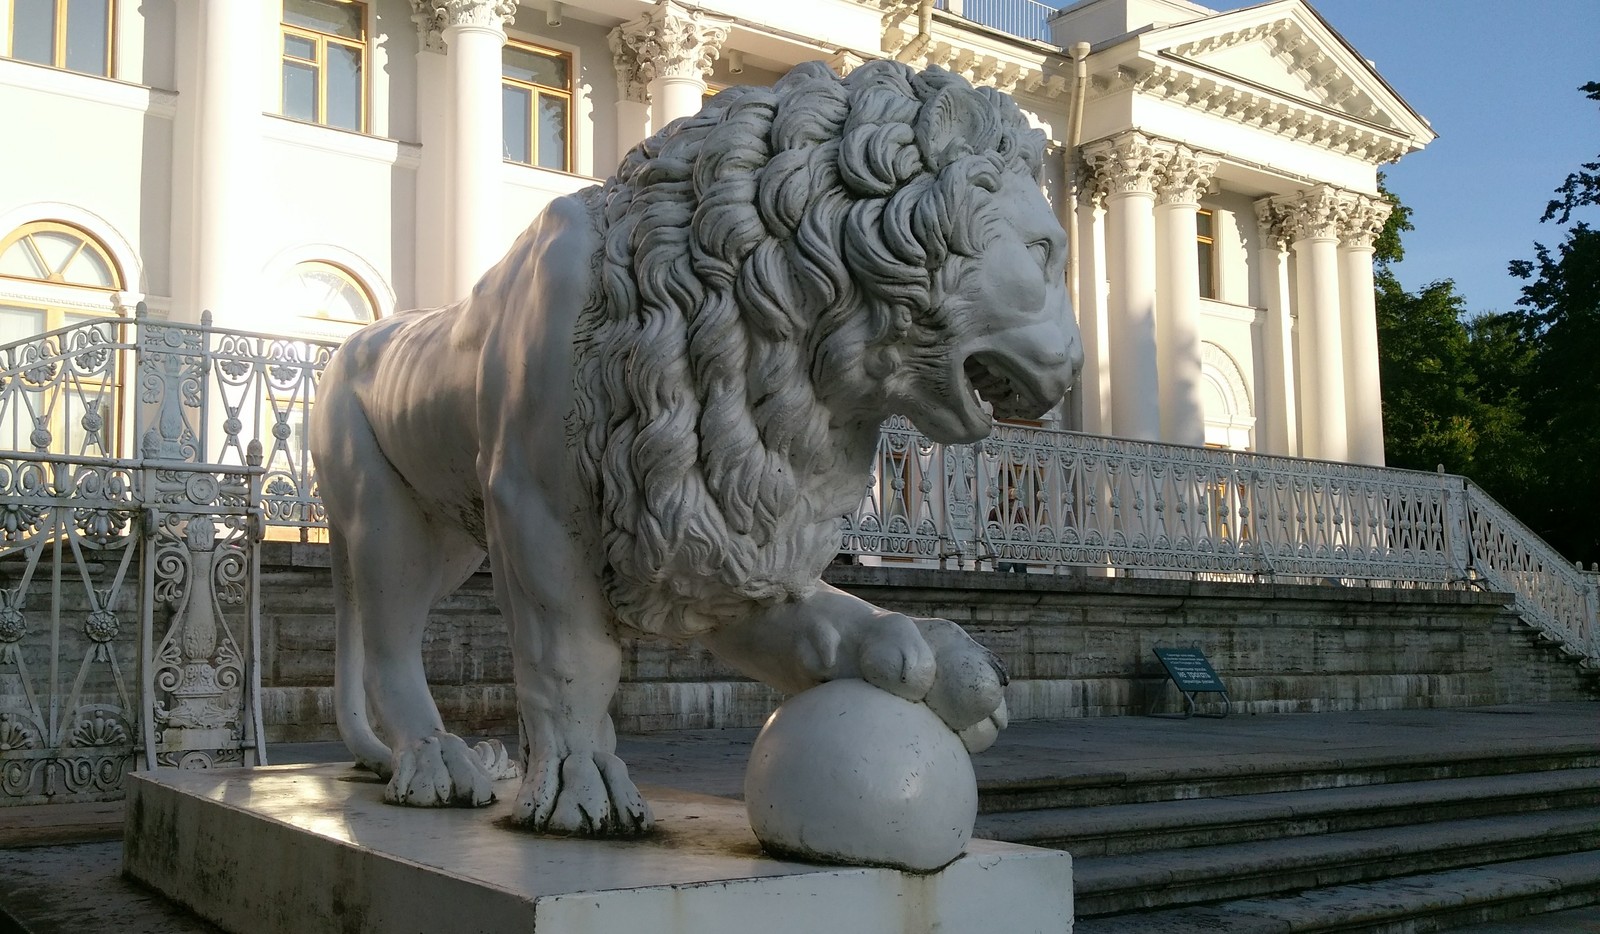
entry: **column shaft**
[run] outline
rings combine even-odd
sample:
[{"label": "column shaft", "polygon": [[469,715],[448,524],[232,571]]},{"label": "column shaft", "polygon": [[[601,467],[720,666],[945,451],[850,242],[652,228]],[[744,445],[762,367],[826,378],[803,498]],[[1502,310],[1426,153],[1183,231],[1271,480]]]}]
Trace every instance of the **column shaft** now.
[{"label": "column shaft", "polygon": [[438,49],[420,48],[417,54],[417,122],[421,151],[416,176],[416,205],[412,306],[431,307],[448,303],[458,296],[452,276],[454,254],[440,240],[441,231],[453,231],[449,185],[451,175],[450,156],[451,112],[449,62],[441,43]]},{"label": "column shaft", "polygon": [[1110,358],[1106,294],[1107,272],[1105,210],[1101,198],[1080,200],[1078,218],[1080,251],[1079,262],[1079,306],[1076,310],[1086,358],[1078,381],[1082,391],[1082,426],[1085,433],[1110,434],[1112,430],[1110,382],[1113,362]]},{"label": "column shaft", "polygon": [[1338,277],[1337,240],[1332,237],[1312,237],[1299,240],[1294,244],[1298,266],[1298,287],[1302,340],[1301,360],[1308,377],[1306,404],[1302,411],[1305,421],[1305,454],[1314,458],[1342,461],[1348,457],[1342,329]]},{"label": "column shaft", "polygon": [[1350,459],[1357,463],[1380,465],[1384,464],[1384,442],[1372,257],[1373,248],[1344,245],[1338,249],[1341,301],[1343,312],[1346,365],[1347,415]]},{"label": "column shaft", "polygon": [[451,207],[451,298],[465,297],[485,270],[498,259],[505,245],[499,217],[503,154],[500,95],[501,58],[505,35],[498,24],[486,25],[450,25],[443,31],[448,50],[452,110],[451,141],[453,145],[449,178]]},{"label": "column shaft", "polygon": [[1198,445],[1204,444],[1204,413],[1200,395],[1201,366],[1200,301],[1198,292],[1197,203],[1185,201],[1164,203],[1156,209],[1158,282],[1157,335],[1161,440],[1170,443]]},{"label": "column shaft", "polygon": [[1154,234],[1154,194],[1148,191],[1117,192],[1108,196],[1107,253],[1109,286],[1108,305],[1109,355],[1115,362],[1110,377],[1112,428],[1117,436],[1145,440],[1158,440],[1161,434],[1155,316],[1156,274],[1153,254]]}]

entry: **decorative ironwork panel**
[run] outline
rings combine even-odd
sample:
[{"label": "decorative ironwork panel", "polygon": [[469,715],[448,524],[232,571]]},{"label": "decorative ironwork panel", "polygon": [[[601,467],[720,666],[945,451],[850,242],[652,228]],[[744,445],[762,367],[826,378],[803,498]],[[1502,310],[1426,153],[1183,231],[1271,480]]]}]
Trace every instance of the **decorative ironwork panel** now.
[{"label": "decorative ironwork panel", "polygon": [[111,318],[80,323],[0,347],[0,450],[108,458],[126,453],[118,448],[122,410],[120,394],[125,354],[132,346],[119,340],[128,319]]},{"label": "decorative ironwork panel", "polygon": [[103,800],[120,797],[123,776],[133,766],[139,727],[139,568],[135,559],[141,543],[135,472],[123,461],[96,461],[36,455],[29,457],[0,457],[0,704],[0,805]]},{"label": "decorative ironwork panel", "polygon": [[325,526],[305,433],[321,374],[337,345],[332,342],[214,328],[207,313],[199,327],[141,320],[139,368],[142,401],[158,411],[141,441],[141,453],[146,457],[244,467],[252,441],[262,445],[264,471],[262,508],[270,525],[304,529]]},{"label": "decorative ironwork panel", "polygon": [[1595,575],[1569,563],[1488,495],[1470,484],[1464,483],[1474,572],[1492,588],[1515,593],[1518,613],[1572,653],[1583,657],[1592,665],[1600,661],[1600,634]]}]

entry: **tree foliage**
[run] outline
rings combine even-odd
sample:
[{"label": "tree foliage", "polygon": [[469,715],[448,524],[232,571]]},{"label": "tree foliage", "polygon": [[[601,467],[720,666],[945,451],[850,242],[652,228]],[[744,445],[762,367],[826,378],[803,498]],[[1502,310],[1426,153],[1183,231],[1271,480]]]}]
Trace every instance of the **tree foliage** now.
[{"label": "tree foliage", "polygon": [[[1568,557],[1589,562],[1600,560],[1600,232],[1573,217],[1583,209],[1600,206],[1600,162],[1585,162],[1558,187],[1541,220],[1568,226],[1555,249],[1535,242],[1533,259],[1510,262],[1510,273],[1526,281],[1515,309],[1467,318],[1464,301],[1450,280],[1436,281],[1413,293],[1403,289],[1389,267],[1403,255],[1398,235],[1411,228],[1409,211],[1398,205],[1378,243],[1394,238],[1377,256],[1376,285],[1387,458],[1391,465],[1426,470],[1442,464],[1449,472],[1464,474],[1503,503]],[[1600,101],[1600,81],[1579,88],[1592,100]]]}]

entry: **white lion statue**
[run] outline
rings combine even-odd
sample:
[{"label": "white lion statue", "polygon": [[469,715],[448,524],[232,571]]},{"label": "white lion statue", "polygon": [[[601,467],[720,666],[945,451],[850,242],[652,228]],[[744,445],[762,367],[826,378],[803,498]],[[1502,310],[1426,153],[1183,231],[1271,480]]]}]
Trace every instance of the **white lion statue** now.
[{"label": "white lion statue", "polygon": [[1036,418],[1060,400],[1082,358],[1064,284],[1064,233],[1038,186],[1045,143],[1006,96],[943,71],[875,61],[841,79],[818,63],[799,66],[771,88],[731,88],[630,151],[614,179],[553,202],[460,303],[396,315],[361,330],[334,355],[321,384],[311,436],[335,567],[338,725],[357,761],[387,778],[386,800],[414,806],[483,805],[494,800],[490,782],[515,771],[503,748],[468,746],[445,729],[426,682],[420,649],[429,609],[490,557],[498,603],[510,627],[524,767],[513,819],[540,832],[634,835],[651,827],[651,813],[617,756],[608,706],[620,678],[619,628],[701,642],[738,670],[787,693],[848,677],[925,704],[978,750],[1004,726],[1003,673],[993,657],[951,622],[892,614],[818,581],[840,546],[841,517],[857,508],[868,485],[881,420],[899,412],[939,443],[973,442],[989,434],[993,415]]}]

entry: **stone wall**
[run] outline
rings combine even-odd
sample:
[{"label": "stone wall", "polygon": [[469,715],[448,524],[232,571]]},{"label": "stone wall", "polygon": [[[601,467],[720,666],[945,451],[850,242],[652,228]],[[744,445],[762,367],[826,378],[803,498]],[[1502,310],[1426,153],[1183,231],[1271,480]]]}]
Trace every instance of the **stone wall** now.
[{"label": "stone wall", "polygon": [[[1228,686],[1235,712],[1299,712],[1473,705],[1582,699],[1600,695],[1575,663],[1542,641],[1507,608],[1508,596],[1466,591],[1409,590],[1321,585],[1253,584],[840,566],[829,570],[829,581],[892,610],[954,619],[1004,659],[1013,678],[1007,697],[1013,719],[1129,715],[1182,709],[1182,700],[1165,679],[1151,649],[1160,646],[1199,646]],[[263,683],[267,734],[271,741],[336,739],[332,705],[333,637],[327,552],[323,546],[268,544],[263,563]],[[614,715],[620,732],[759,725],[778,700],[768,688],[740,678],[700,648],[640,638],[628,641]],[[467,734],[515,734],[510,654],[486,574],[480,574],[434,610],[424,647],[427,669],[447,724]]]}]

